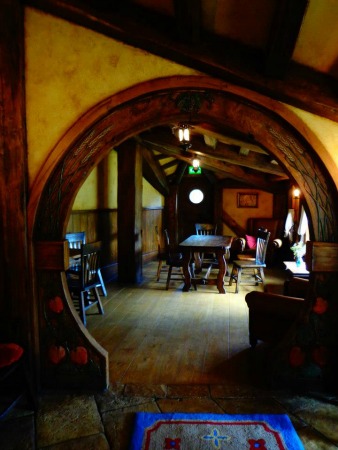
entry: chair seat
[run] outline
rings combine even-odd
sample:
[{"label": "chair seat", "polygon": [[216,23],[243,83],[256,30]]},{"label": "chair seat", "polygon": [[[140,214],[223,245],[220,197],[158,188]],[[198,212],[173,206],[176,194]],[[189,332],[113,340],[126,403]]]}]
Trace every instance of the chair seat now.
[{"label": "chair seat", "polygon": [[264,284],[265,280],[264,269],[266,266],[265,260],[268,242],[271,233],[266,230],[260,229],[257,234],[257,241],[255,253],[255,258],[242,259],[240,258],[233,261],[233,266],[232,271],[230,275],[229,286],[231,286],[233,281],[237,282],[236,283],[236,288],[235,293],[239,293],[239,286],[241,282],[242,273],[248,270],[252,271],[255,280],[255,284],[261,283]]},{"label": "chair seat", "polygon": [[266,264],[264,263],[256,262],[255,258],[248,260],[237,260],[233,261],[233,264],[239,267],[246,268],[251,268],[266,267]]}]

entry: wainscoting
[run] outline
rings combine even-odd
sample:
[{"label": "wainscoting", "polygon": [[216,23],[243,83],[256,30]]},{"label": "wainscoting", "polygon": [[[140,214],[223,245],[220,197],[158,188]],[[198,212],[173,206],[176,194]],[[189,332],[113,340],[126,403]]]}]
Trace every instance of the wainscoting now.
[{"label": "wainscoting", "polygon": [[[84,210],[72,211],[69,220],[67,228],[67,232],[86,231],[86,242],[94,242],[99,240],[103,242],[102,261],[102,273],[103,277],[106,282],[117,279],[118,273],[118,250],[117,227],[117,221],[118,209],[98,209],[96,210]],[[155,225],[162,231],[163,217],[163,207],[158,208],[142,208],[142,248],[143,262],[145,263],[156,259],[158,250],[157,245],[157,240],[155,232]]]}]

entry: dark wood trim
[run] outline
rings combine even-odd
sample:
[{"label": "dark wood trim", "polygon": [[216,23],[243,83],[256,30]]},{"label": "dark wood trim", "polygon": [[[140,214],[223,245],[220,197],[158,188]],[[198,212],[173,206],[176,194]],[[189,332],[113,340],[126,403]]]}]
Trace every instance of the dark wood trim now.
[{"label": "dark wood trim", "polygon": [[286,74],[289,65],[302,23],[308,4],[308,0],[278,0],[272,25],[266,59],[265,66],[265,74],[274,78],[283,79]]},{"label": "dark wood trim", "polygon": [[36,266],[37,270],[42,270],[63,271],[69,269],[69,245],[67,239],[62,241],[41,241],[35,243],[35,252]]},{"label": "dark wood trim", "polygon": [[91,209],[77,210],[72,210],[71,213],[73,215],[77,214],[90,213],[110,212],[117,212],[118,210],[118,208],[99,208],[95,209]]},{"label": "dark wood trim", "polygon": [[27,205],[28,166],[27,161],[27,144],[25,114],[25,103],[24,18],[24,9],[22,3],[17,0],[3,0],[1,3],[0,24],[0,130],[0,263],[2,268],[0,275],[0,314],[9,322],[13,320],[20,324],[20,339],[26,349],[30,368],[30,379],[34,381],[34,392],[38,382],[38,377],[35,369],[38,365],[38,361],[33,359],[39,355],[37,329],[37,309],[33,293],[32,269],[28,247],[27,219],[26,215]]},{"label": "dark wood trim", "polygon": [[136,283],[141,282],[142,278],[142,174],[142,153],[140,148],[133,140],[129,140],[120,145],[118,151],[118,205],[120,205],[118,213],[118,257],[119,281],[126,283]]},{"label": "dark wood trim", "polygon": [[[23,8],[19,1],[3,0],[1,4],[0,25],[1,32],[0,37],[0,102],[1,108],[0,133],[1,153],[0,164],[0,198],[1,208],[0,231],[0,262],[2,268],[0,278],[0,303],[2,317],[18,317],[22,315],[24,320],[28,321],[27,305],[31,305],[28,276],[29,272],[26,219],[27,197],[27,182],[28,178],[25,112],[24,56],[24,23]],[[22,314],[25,307],[26,313]]]}]

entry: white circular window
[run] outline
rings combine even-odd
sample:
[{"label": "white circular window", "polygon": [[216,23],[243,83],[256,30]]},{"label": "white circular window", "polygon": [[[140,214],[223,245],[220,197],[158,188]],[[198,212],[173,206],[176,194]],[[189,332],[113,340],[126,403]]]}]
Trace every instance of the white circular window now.
[{"label": "white circular window", "polygon": [[189,198],[192,203],[197,204],[201,203],[203,200],[204,196],[203,192],[199,189],[193,189],[189,194]]}]

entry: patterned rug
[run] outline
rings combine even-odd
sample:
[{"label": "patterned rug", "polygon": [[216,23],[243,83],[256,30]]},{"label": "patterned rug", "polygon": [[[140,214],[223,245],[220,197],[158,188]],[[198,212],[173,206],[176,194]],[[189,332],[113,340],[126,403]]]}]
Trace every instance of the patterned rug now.
[{"label": "patterned rug", "polygon": [[243,450],[305,450],[288,416],[276,414],[266,415],[232,415],[210,414],[187,414],[181,413],[161,414],[146,413],[142,412],[136,414],[134,433],[133,433],[130,450],[159,450],[163,449],[188,450],[228,449]]}]

